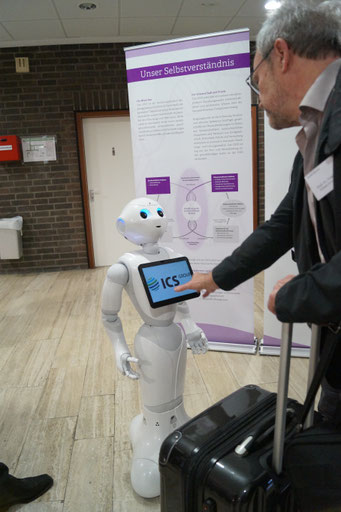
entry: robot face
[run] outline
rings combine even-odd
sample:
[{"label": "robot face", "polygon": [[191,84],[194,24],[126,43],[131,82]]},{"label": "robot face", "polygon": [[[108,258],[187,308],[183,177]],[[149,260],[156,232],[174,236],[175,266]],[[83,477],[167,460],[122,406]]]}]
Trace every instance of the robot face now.
[{"label": "robot face", "polygon": [[118,230],[123,236],[136,245],[142,245],[148,243],[156,243],[161,237],[167,229],[167,219],[164,211],[160,204],[153,200],[148,198],[139,198],[131,201],[125,206],[116,224]]}]

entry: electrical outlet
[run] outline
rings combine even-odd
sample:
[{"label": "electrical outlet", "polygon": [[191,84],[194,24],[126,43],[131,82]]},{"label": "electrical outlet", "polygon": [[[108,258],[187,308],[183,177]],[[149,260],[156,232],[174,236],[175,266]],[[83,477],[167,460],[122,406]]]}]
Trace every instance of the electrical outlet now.
[{"label": "electrical outlet", "polygon": [[16,72],[19,73],[25,73],[29,72],[29,61],[28,57],[16,57],[15,60],[16,68]]}]

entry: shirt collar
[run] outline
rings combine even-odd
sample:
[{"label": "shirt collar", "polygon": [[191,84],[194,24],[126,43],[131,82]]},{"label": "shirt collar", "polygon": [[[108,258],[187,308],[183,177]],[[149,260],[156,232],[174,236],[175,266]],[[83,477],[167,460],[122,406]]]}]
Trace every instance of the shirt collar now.
[{"label": "shirt collar", "polygon": [[322,112],[324,111],[328,98],[332,90],[335,83],[338,72],[341,66],[341,57],[331,63],[317,78],[305,95],[299,107],[303,112],[306,106]]}]

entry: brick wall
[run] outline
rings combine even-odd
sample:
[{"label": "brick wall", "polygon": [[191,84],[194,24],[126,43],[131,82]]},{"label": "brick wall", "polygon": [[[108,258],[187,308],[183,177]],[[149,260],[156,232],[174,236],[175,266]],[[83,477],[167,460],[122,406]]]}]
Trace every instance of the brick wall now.
[{"label": "brick wall", "polygon": [[[0,260],[0,272],[86,268],[88,266],[76,136],[75,111],[100,110],[128,110],[125,64],[123,48],[126,44],[100,44],[0,49],[0,134],[25,136],[46,135],[57,135],[57,162],[14,163],[0,163],[0,218],[22,215],[24,219],[23,258],[19,260]],[[30,73],[16,74],[14,57],[29,57]]]},{"label": "brick wall", "polygon": [[259,224],[263,223],[265,219],[265,189],[264,166],[264,111],[258,108],[258,218]]},{"label": "brick wall", "polygon": [[[258,142],[258,182],[257,186],[258,198],[258,225],[264,222],[265,197],[264,178],[264,113],[260,108],[257,111],[258,128],[257,130]],[[250,43],[251,65],[251,70],[254,57],[256,50],[256,46],[255,42],[251,41]],[[252,104],[257,104],[258,99],[255,93],[252,90]]]},{"label": "brick wall", "polygon": [[[57,161],[45,163],[0,163],[0,218],[22,215],[24,219],[23,242],[24,257],[19,260],[0,260],[0,272],[15,272],[86,268],[88,264],[78,158],[75,119],[75,111],[127,110],[128,106],[125,64],[123,47],[130,44],[111,43],[113,44],[71,45],[0,49],[0,135],[34,136],[39,135],[57,135]],[[20,74],[15,73],[15,57],[29,57],[30,73]],[[259,190],[260,194],[260,220],[264,207],[264,192],[262,159],[260,158]]]}]

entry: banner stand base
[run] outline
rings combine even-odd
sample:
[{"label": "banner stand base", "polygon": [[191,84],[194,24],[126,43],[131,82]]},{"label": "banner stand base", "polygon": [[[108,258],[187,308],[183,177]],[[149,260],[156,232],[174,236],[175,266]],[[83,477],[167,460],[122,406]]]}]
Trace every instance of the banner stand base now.
[{"label": "banner stand base", "polygon": [[[259,353],[260,355],[279,356],[280,354],[280,348],[279,346],[269,345],[263,345],[263,339],[261,339],[260,342],[259,349]],[[309,358],[310,352],[310,347],[292,347],[291,354],[292,357],[302,357]]]},{"label": "banner stand base", "polygon": [[208,344],[209,350],[216,351],[233,352],[244,353],[255,354],[257,351],[257,341],[255,340],[254,344],[249,344],[251,345],[245,344],[246,345],[235,343],[224,343],[220,342],[208,341]]}]

